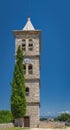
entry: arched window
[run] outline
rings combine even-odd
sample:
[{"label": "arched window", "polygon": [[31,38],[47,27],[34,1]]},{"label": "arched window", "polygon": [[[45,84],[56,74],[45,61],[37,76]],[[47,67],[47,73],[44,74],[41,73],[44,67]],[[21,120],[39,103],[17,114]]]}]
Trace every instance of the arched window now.
[{"label": "arched window", "polygon": [[25,90],[26,96],[29,96],[29,88],[27,86]]},{"label": "arched window", "polygon": [[26,74],[26,65],[23,65],[24,69],[24,74]]},{"label": "arched window", "polygon": [[31,74],[32,76],[33,72],[33,68],[31,63],[28,67],[28,74]]},{"label": "arched window", "polygon": [[22,50],[25,51],[26,49],[26,40],[24,39],[22,39]]},{"label": "arched window", "polygon": [[29,39],[28,50],[31,51],[33,50],[33,40],[31,39]]}]

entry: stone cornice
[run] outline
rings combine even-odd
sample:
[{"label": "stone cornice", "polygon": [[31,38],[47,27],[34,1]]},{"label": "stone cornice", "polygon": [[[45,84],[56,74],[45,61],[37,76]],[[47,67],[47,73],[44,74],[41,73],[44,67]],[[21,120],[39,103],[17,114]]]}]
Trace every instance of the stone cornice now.
[{"label": "stone cornice", "polygon": [[34,105],[32,106],[36,105],[40,105],[40,102],[27,102],[28,107],[29,106]]},{"label": "stone cornice", "polygon": [[22,35],[26,35],[39,34],[40,36],[41,32],[40,30],[33,30],[29,31],[17,30],[13,30],[14,36],[20,35],[18,36]]},{"label": "stone cornice", "polygon": [[30,81],[28,82],[33,81],[38,81],[39,83],[40,79],[41,78],[28,78],[26,79],[25,77],[25,81]]},{"label": "stone cornice", "polygon": [[39,58],[40,57],[40,53],[39,55],[26,55],[23,57],[28,58]]},{"label": "stone cornice", "polygon": [[[39,58],[40,57],[40,53],[39,55],[23,55],[25,59],[26,58]],[[16,59],[17,54],[15,54],[14,56]]]}]

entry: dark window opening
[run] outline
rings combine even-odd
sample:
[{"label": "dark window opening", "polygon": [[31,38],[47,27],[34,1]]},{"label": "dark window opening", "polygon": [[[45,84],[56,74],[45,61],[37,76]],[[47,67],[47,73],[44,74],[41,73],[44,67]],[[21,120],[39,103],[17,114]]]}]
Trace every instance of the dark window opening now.
[{"label": "dark window opening", "polygon": [[28,74],[32,74],[33,73],[33,69],[32,65],[29,65],[28,68]]},{"label": "dark window opening", "polygon": [[30,39],[29,40],[28,50],[31,51],[33,50],[33,41],[34,40]]},{"label": "dark window opening", "polygon": [[28,86],[25,90],[26,94],[26,96],[29,96],[29,90]]},{"label": "dark window opening", "polygon": [[26,49],[26,42],[24,38],[22,41],[22,50],[25,51]]},{"label": "dark window opening", "polygon": [[26,66],[24,64],[24,74],[26,74]]}]

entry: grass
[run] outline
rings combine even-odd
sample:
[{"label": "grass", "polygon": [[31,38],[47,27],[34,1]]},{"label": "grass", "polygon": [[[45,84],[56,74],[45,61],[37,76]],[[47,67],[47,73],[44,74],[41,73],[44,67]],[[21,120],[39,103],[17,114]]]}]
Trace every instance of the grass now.
[{"label": "grass", "polygon": [[13,127],[15,128],[10,128],[4,130],[28,130],[23,128],[17,127]]}]

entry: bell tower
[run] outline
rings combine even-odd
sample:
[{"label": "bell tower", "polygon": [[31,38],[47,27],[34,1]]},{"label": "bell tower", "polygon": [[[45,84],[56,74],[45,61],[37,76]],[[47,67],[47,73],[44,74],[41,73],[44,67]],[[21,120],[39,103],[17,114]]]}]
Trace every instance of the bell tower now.
[{"label": "bell tower", "polygon": [[15,55],[17,50],[17,49],[19,45],[20,45],[23,51],[24,59],[23,63],[24,67],[25,84],[26,88],[26,94],[27,106],[27,110],[26,115],[24,119],[24,127],[38,127],[39,123],[40,109],[40,52],[41,36],[41,31],[39,30],[35,30],[35,29],[32,24],[30,18],[31,17],[29,17],[26,24],[22,30],[14,30],[15,42]]}]

